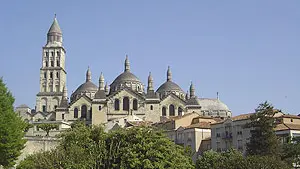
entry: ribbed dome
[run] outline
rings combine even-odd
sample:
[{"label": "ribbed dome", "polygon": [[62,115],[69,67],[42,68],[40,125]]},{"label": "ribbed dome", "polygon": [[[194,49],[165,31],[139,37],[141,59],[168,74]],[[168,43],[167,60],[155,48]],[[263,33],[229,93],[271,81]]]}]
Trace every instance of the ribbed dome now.
[{"label": "ribbed dome", "polygon": [[73,94],[75,95],[86,92],[96,92],[98,91],[98,87],[93,83],[90,81],[88,81],[84,83],[79,86]]},{"label": "ribbed dome", "polygon": [[125,71],[116,78],[111,85],[117,85],[124,82],[137,82],[141,83],[140,81],[135,75],[128,71]]},{"label": "ribbed dome", "polygon": [[175,91],[179,91],[183,93],[185,92],[175,83],[171,81],[167,81],[161,85],[157,90],[158,93],[161,93]]}]

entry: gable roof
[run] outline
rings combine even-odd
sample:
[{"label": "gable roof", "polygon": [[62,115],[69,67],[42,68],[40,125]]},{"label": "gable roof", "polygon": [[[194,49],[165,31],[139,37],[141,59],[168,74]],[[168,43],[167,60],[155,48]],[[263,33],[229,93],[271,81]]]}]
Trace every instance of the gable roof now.
[{"label": "gable roof", "polygon": [[129,88],[125,87],[122,89],[120,89],[115,92],[114,92],[110,94],[109,94],[108,98],[112,98],[117,94],[123,91],[127,91],[127,92],[140,98],[141,99],[145,100],[145,99],[144,95],[134,91]]},{"label": "gable roof", "polygon": [[186,101],[182,99],[175,94],[173,93],[171,93],[169,94],[164,97],[163,97],[161,101],[163,101],[169,97],[172,97],[179,100],[184,104],[186,104]]}]

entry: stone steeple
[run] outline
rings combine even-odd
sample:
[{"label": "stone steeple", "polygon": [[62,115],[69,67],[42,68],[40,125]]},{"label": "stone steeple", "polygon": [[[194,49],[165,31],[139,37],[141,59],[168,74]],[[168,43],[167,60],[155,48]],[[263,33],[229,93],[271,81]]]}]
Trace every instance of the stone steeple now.
[{"label": "stone steeple", "polygon": [[43,50],[41,59],[42,63],[40,70],[40,90],[37,95],[36,102],[36,111],[49,112],[53,112],[59,105],[63,99],[64,89],[65,84],[66,86],[66,72],[65,68],[66,52],[62,44],[62,32],[58,23],[56,16],[55,16],[53,21],[47,33],[47,43],[43,46],[42,50]]},{"label": "stone steeple", "polygon": [[53,45],[62,46],[62,32],[59,25],[57,19],[55,14],[55,16],[53,22],[47,34],[47,45]]},{"label": "stone steeple", "polygon": [[128,57],[128,55],[126,55],[125,64],[124,62],[125,68],[124,72],[128,72],[126,71],[130,72],[130,63]]},{"label": "stone steeple", "polygon": [[172,74],[170,68],[170,66],[168,66],[167,75],[167,81],[171,81],[172,79]]},{"label": "stone steeple", "polygon": [[105,93],[108,94],[109,92],[109,87],[107,82],[106,81],[105,88]]}]

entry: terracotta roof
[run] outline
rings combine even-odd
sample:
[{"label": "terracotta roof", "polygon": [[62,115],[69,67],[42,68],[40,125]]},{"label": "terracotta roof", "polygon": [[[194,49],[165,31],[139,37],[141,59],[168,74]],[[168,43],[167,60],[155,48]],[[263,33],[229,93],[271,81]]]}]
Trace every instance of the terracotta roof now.
[{"label": "terracotta roof", "polygon": [[247,114],[243,114],[236,116],[235,116],[231,118],[233,120],[231,121],[235,121],[249,119],[252,114],[255,114],[253,113],[249,113]]},{"label": "terracotta roof", "polygon": [[282,124],[278,124],[275,128],[274,130],[276,131],[291,130],[300,130],[300,125],[298,124],[286,124],[280,123]]},{"label": "terracotta roof", "polygon": [[195,128],[210,129],[210,124],[212,123],[206,122],[199,122],[201,123],[192,124],[184,128],[186,129]]}]

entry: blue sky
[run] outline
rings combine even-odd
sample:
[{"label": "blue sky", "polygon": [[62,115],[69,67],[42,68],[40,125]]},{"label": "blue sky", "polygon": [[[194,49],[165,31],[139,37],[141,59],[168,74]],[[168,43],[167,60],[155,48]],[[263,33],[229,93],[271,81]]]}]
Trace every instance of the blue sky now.
[{"label": "blue sky", "polygon": [[223,1],[191,1],[158,0],[148,1],[84,1],[62,1],[58,0],[44,1],[2,1],[0,8],[0,17],[1,21],[0,32],[1,37],[0,46],[0,74],[16,99],[15,105],[25,103],[31,107],[35,107],[35,101],[39,88],[39,70],[41,66],[42,47],[46,42],[46,34],[56,13],[61,28],[63,32],[64,43],[67,53],[66,59],[67,83],[69,94],[85,81],[85,72],[89,65],[91,69],[93,82],[97,85],[100,72],[104,72],[105,80],[110,84],[123,70],[123,62],[127,53],[131,63],[131,70],[146,86],[148,73],[152,72],[156,90],[166,79],[167,66],[170,65],[173,75],[173,81],[180,85],[184,91],[188,90],[191,80],[195,85],[198,97],[215,98],[218,91],[220,98],[232,111],[234,115],[253,111],[259,103],[268,100],[277,108],[291,114],[298,114],[300,102],[300,49],[300,1],[296,0],[283,1],[279,0]]}]

